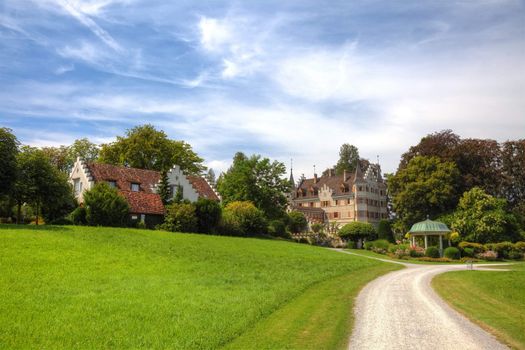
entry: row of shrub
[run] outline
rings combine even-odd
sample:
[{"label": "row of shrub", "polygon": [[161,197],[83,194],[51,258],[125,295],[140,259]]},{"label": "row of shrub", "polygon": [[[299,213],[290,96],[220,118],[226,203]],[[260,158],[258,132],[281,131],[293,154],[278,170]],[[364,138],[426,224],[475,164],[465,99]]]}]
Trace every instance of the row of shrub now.
[{"label": "row of shrub", "polygon": [[431,246],[426,249],[406,243],[396,244],[392,244],[386,240],[365,241],[364,248],[381,254],[384,254],[401,259],[410,257],[422,259],[421,258],[453,260],[457,260],[462,258],[467,259],[495,260],[500,259],[513,259],[518,260],[523,259],[525,252],[525,242],[518,242],[514,243],[508,242],[492,243],[483,245],[478,243],[466,242],[459,243],[457,247],[447,247],[443,252],[443,258],[440,257],[439,249],[435,246]]}]

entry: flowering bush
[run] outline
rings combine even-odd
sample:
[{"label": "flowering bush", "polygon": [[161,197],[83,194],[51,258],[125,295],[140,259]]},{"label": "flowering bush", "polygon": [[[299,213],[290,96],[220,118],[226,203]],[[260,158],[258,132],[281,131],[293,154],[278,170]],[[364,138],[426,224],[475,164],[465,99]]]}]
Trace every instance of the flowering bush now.
[{"label": "flowering bush", "polygon": [[423,257],[425,254],[425,249],[421,247],[415,246],[411,246],[409,249],[409,255],[412,257]]},{"label": "flowering bush", "polygon": [[481,253],[477,254],[476,257],[480,259],[491,261],[497,260],[498,256],[496,252],[491,250],[488,250],[488,251]]}]

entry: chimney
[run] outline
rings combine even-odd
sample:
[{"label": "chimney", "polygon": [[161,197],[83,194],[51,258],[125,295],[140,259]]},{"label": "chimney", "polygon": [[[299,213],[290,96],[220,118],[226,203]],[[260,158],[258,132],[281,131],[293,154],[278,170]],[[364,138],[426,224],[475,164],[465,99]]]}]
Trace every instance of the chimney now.
[{"label": "chimney", "polygon": [[315,185],[318,181],[317,175],[318,174],[314,173],[314,183]]}]

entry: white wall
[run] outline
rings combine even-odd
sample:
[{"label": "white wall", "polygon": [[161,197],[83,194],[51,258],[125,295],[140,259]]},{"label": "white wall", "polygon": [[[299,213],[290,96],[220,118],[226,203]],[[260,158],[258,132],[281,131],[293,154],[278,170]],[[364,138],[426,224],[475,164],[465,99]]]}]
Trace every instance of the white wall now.
[{"label": "white wall", "polygon": [[[196,202],[200,196],[198,194],[189,181],[178,165],[175,165],[167,174],[170,186],[176,186],[180,185],[182,187],[183,195],[183,199],[187,199],[191,202]],[[175,187],[173,191],[173,195],[176,195],[177,188]]]},{"label": "white wall", "polygon": [[88,179],[87,167],[81,159],[77,158],[76,162],[74,164],[71,172],[69,177],[69,181],[74,187],[74,180],[79,179],[82,184],[82,191],[78,194],[74,194],[79,203],[83,203],[83,193],[88,190],[89,190],[94,186],[94,182],[89,178]]}]

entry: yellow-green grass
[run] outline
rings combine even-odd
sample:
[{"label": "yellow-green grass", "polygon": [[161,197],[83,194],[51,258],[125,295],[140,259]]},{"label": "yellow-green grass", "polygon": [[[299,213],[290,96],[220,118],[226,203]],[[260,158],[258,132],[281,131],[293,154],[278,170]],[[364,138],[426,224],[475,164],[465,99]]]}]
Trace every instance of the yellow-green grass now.
[{"label": "yellow-green grass", "polygon": [[516,349],[525,349],[525,264],[521,263],[505,266],[512,271],[462,271],[448,272],[433,278],[432,285],[439,294],[456,309],[481,326],[494,334],[497,338]]},{"label": "yellow-green grass", "polygon": [[227,345],[246,344],[245,348],[260,348],[255,341],[242,343],[256,328],[276,339],[273,348],[295,348],[317,340],[318,348],[334,348],[345,343],[348,337],[352,300],[356,290],[369,280],[393,267],[389,264],[330,251],[326,249],[281,241],[184,234],[132,229],[78,227],[39,227],[0,225],[0,348],[77,349],[113,348],[212,349]]}]

